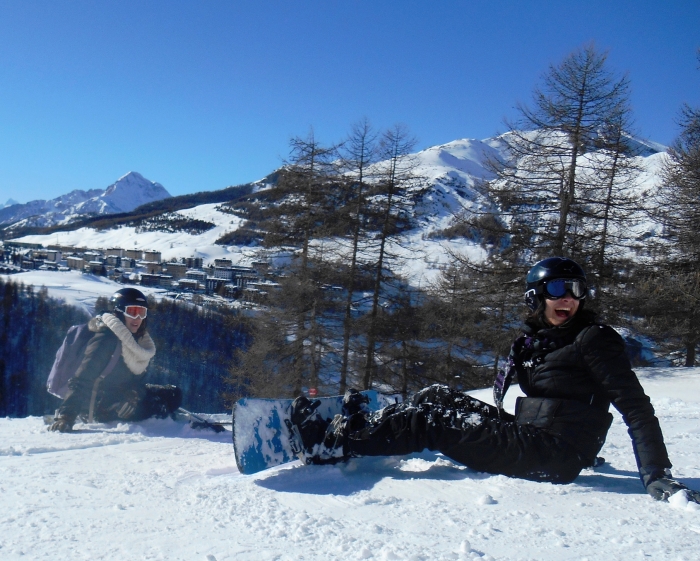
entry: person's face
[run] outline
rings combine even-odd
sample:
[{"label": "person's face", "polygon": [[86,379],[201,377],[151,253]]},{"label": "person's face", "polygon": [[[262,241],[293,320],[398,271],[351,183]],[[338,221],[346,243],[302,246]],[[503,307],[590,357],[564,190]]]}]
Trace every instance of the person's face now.
[{"label": "person's face", "polygon": [[143,321],[143,319],[139,317],[135,318],[131,318],[127,316],[124,316],[124,322],[130,332],[134,334],[138,331]]},{"label": "person's face", "polygon": [[544,316],[547,322],[555,327],[561,325],[573,317],[576,313],[579,307],[579,300],[573,298],[568,291],[563,297],[555,300],[549,299],[545,299],[545,307]]}]

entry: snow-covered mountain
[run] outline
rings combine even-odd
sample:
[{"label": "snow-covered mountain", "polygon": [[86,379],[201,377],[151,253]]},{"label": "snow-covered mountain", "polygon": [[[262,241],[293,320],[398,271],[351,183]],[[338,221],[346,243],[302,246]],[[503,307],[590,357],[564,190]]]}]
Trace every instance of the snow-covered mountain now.
[{"label": "snow-covered mountain", "polygon": [[455,215],[466,209],[475,210],[490,203],[476,187],[479,182],[494,178],[485,165],[486,161],[499,155],[500,142],[497,138],[481,140],[462,139],[431,147],[412,155],[415,166],[413,174],[430,183],[431,187],[420,200],[416,210],[417,215],[423,227],[429,230],[446,228]]},{"label": "snow-covered mountain", "polygon": [[[426,181],[430,187],[419,197],[415,211],[418,227],[409,233],[400,247],[393,248],[394,253],[406,256],[406,270],[401,271],[413,284],[421,285],[434,279],[442,268],[450,262],[449,252],[454,251],[477,258],[484,253],[481,248],[461,238],[449,239],[439,233],[453,225],[455,217],[462,211],[493,208],[493,204],[479,186],[481,180],[493,178],[485,165],[486,159],[498,156],[503,146],[501,136],[482,140],[462,139],[425,149],[413,155],[413,173]],[[223,212],[219,203],[208,203],[168,213],[171,219],[178,217],[211,223],[213,227],[203,232],[165,231],[154,228],[139,228],[126,224],[110,229],[81,228],[73,231],[55,232],[49,236],[29,235],[20,238],[24,242],[98,248],[113,247],[139,247],[160,251],[164,260],[194,256],[202,257],[207,263],[218,257],[228,257],[238,264],[247,265],[258,258],[255,246],[222,244],[219,238],[245,225],[245,219],[239,215]],[[665,156],[664,147],[654,143],[634,139],[634,149],[643,171],[639,178],[639,190],[652,190],[657,181],[660,166]],[[271,176],[252,185],[254,192],[264,191],[274,184]],[[650,229],[649,224],[640,221],[638,236]]]},{"label": "snow-covered mountain", "polygon": [[18,201],[15,200],[11,198],[9,198],[5,204],[0,205],[0,209],[8,207],[14,205],[19,204]]},{"label": "snow-covered mountain", "polygon": [[27,226],[42,227],[67,223],[80,216],[89,215],[128,212],[143,204],[167,198],[171,196],[161,184],[148,180],[138,173],[132,171],[120,178],[116,182],[105,189],[75,190],[67,194],[51,200],[37,200],[22,204],[16,204],[0,209],[0,226],[22,227]]}]

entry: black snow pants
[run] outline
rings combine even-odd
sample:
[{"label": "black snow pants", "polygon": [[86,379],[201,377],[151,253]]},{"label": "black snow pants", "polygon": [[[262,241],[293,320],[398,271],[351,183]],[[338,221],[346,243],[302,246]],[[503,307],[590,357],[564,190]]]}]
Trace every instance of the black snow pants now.
[{"label": "black snow pants", "polygon": [[346,442],[346,450],[350,456],[378,456],[403,455],[427,450],[436,451],[474,470],[538,481],[565,483],[573,481],[588,464],[575,449],[555,433],[530,425],[516,423],[514,417],[506,412],[499,415],[496,407],[444,386],[433,385],[415,394],[410,401],[386,407],[370,416],[362,424],[351,418],[350,426],[356,429],[351,431]]}]

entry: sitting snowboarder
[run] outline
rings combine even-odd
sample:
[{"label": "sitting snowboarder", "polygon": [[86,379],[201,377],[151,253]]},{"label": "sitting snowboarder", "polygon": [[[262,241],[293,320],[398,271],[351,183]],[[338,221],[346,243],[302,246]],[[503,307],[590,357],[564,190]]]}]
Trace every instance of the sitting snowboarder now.
[{"label": "sitting snowboarder", "polygon": [[92,332],[80,364],[68,383],[68,391],[49,430],[64,432],[70,432],[79,415],[89,422],[108,422],[120,419],[134,421],[153,417],[165,418],[178,409],[182,400],[181,389],[171,385],[161,386],[144,383],[144,373],[156,351],[154,343],[146,329],[148,306],[147,298],[136,288],[125,288],[114,293],[110,300],[111,313],[104,313],[91,319],[87,327]]},{"label": "sitting snowboarder", "polygon": [[[343,413],[332,420],[322,418],[315,410],[315,403],[302,395],[293,402],[290,418],[301,447],[300,458],[307,463],[333,463],[357,456],[403,455],[428,449],[437,451],[475,470],[538,481],[569,484],[585,468],[595,464],[612,421],[609,406],[614,404],[628,426],[641,479],[648,493],[657,500],[665,500],[682,490],[689,500],[700,504],[700,494],[672,479],[671,467],[660,426],[652,406],[626,356],[624,340],[610,327],[595,321],[595,315],[584,309],[587,288],[584,270],[571,259],[553,257],[537,263],[527,274],[526,302],[531,310],[522,335],[514,342],[506,370],[500,373],[494,386],[496,407],[444,386],[434,385],[420,391],[410,400],[369,414],[361,410],[363,395],[351,390],[345,394]],[[510,383],[516,379],[526,397],[518,399],[514,416],[502,410],[503,398]]]}]

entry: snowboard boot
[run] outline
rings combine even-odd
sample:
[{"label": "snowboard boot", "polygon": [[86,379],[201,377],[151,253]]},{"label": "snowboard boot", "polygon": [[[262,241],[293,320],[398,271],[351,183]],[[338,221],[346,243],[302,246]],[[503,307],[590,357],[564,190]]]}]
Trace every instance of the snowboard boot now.
[{"label": "snowboard boot", "polygon": [[182,390],[178,387],[170,384],[164,385],[146,384],[146,394],[143,405],[144,413],[147,417],[166,418],[172,415],[180,406],[182,402]]},{"label": "snowboard boot", "polygon": [[370,400],[368,396],[355,389],[350,388],[345,393],[343,399],[342,411],[344,415],[349,416],[354,415],[359,413],[368,414],[371,412],[368,405]]},{"label": "snowboard boot", "polygon": [[306,464],[333,464],[346,459],[343,449],[346,435],[346,417],[339,414],[333,420],[325,419],[316,411],[321,401],[311,401],[303,395],[293,401],[290,412],[290,419],[285,422],[289,431],[292,450],[299,459]]},{"label": "snowboard boot", "polygon": [[342,409],[342,413],[348,419],[344,428],[346,433],[358,431],[367,426],[368,420],[372,413],[369,407],[369,397],[355,389],[348,389],[344,395]]}]

